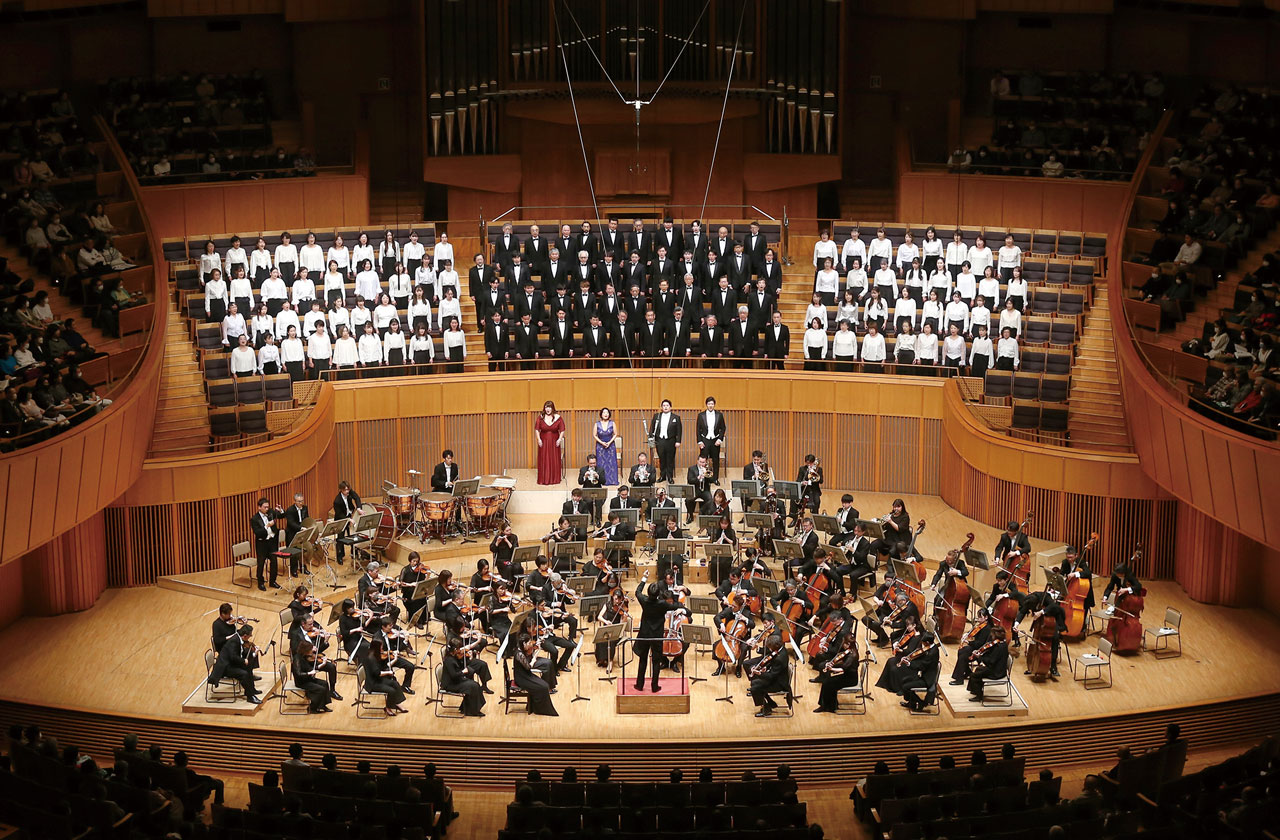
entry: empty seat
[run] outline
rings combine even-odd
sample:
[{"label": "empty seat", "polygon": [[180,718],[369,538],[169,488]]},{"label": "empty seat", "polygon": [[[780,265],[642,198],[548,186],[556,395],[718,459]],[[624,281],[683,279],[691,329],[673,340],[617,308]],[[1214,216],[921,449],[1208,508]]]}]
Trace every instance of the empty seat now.
[{"label": "empty seat", "polygon": [[1037,401],[1031,400],[1014,399],[1011,426],[1020,429],[1038,429],[1040,425],[1041,413],[1041,406]]},{"label": "empty seat", "polygon": [[1047,260],[1031,258],[1023,260],[1023,277],[1030,284],[1043,282],[1047,271]]},{"label": "empty seat", "polygon": [[223,349],[220,324],[199,324],[196,329],[196,346],[202,351],[219,351]]},{"label": "empty seat", "polygon": [[1044,315],[1052,314],[1058,311],[1059,303],[1059,293],[1056,291],[1050,291],[1041,287],[1034,290],[1030,308],[1031,314]]},{"label": "empty seat", "polygon": [[1003,400],[1009,398],[1012,393],[1013,374],[1005,371],[989,371],[985,373],[983,395],[985,400]]},{"label": "empty seat", "polygon": [[1095,274],[1095,269],[1092,263],[1085,261],[1075,261],[1071,266],[1069,273],[1069,282],[1074,285],[1092,285]]},{"label": "empty seat", "polygon": [[211,380],[207,383],[208,402],[213,406],[220,407],[234,406],[236,402],[236,385],[235,380],[228,378],[223,379]]},{"label": "empty seat", "polygon": [[1079,232],[1061,231],[1058,235],[1057,248],[1056,253],[1061,257],[1071,257],[1080,255],[1083,241],[1083,234]]},{"label": "empty seat", "polygon": [[1050,339],[1050,329],[1051,321],[1044,318],[1028,317],[1023,320],[1023,331],[1022,335],[1023,343],[1031,345],[1048,343]]},{"label": "empty seat", "polygon": [[211,433],[215,445],[239,438],[239,427],[235,407],[212,408],[209,416]]},{"label": "empty seat", "polygon": [[1046,366],[1046,352],[1039,350],[1026,350],[1021,353],[1021,361],[1020,368],[1022,372],[1029,373],[1041,373],[1045,372]]},{"label": "empty seat", "polygon": [[1040,398],[1040,374],[1020,372],[1014,374],[1012,390],[1012,395],[1015,399],[1030,400],[1036,400]]},{"label": "empty seat", "polygon": [[1057,230],[1034,230],[1032,238],[1032,242],[1030,252],[1039,255],[1050,256],[1055,253],[1057,238]]},{"label": "empty seat", "polygon": [[1084,308],[1084,298],[1083,294],[1076,292],[1063,292],[1059,297],[1058,310],[1058,314],[1068,316],[1082,316]]},{"label": "empty seat", "polygon": [[1045,353],[1045,373],[1057,375],[1069,373],[1072,361],[1072,356],[1070,352],[1050,350]]},{"label": "empty seat", "polygon": [[291,408],[293,404],[293,395],[292,380],[289,374],[266,375],[263,380],[263,392],[266,400],[270,403],[273,409]]},{"label": "empty seat", "polygon": [[1107,246],[1107,238],[1105,233],[1086,233],[1082,240],[1080,253],[1082,256],[1100,259],[1105,257]]},{"label": "empty seat", "polygon": [[1070,376],[1049,374],[1042,377],[1040,384],[1040,399],[1045,402],[1060,403],[1067,402],[1070,385]]},{"label": "empty seat", "polygon": [[203,360],[204,375],[206,380],[222,379],[229,377],[229,359],[226,355],[220,354],[213,354],[206,356]]},{"label": "empty seat", "polygon": [[1045,282],[1057,285],[1063,285],[1067,283],[1069,278],[1072,264],[1070,260],[1056,259],[1051,259],[1047,262],[1046,269]]},{"label": "empty seat", "polygon": [[200,321],[204,321],[207,319],[206,306],[206,297],[202,294],[193,294],[187,298],[187,317],[193,320]]},{"label": "empty seat", "polygon": [[1055,321],[1050,326],[1050,332],[1049,343],[1058,346],[1070,346],[1074,344],[1076,332],[1076,324],[1072,321]]},{"label": "empty seat", "polygon": [[1068,409],[1050,406],[1044,406],[1041,411],[1040,428],[1044,431],[1065,434],[1068,428]]},{"label": "empty seat", "polygon": [[244,405],[255,403],[260,403],[264,401],[263,384],[261,377],[254,375],[252,376],[242,376],[236,379],[236,399],[239,404]]},{"label": "empty seat", "polygon": [[247,437],[260,436],[265,436],[269,433],[266,421],[266,406],[260,403],[253,405],[241,406],[237,412],[237,416],[241,433]]}]

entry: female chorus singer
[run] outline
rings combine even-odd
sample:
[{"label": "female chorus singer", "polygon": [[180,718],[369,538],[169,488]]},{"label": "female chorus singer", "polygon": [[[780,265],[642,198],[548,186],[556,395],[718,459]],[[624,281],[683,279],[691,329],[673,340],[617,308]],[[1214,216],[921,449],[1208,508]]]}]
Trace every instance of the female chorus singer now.
[{"label": "female chorus singer", "polygon": [[537,484],[542,485],[550,485],[559,484],[562,479],[562,451],[566,425],[563,419],[556,410],[554,402],[549,400],[544,403],[542,411],[535,423],[535,437],[538,447],[538,475]]},{"label": "female chorus singer", "polygon": [[599,410],[599,418],[594,427],[595,453],[600,470],[603,485],[610,486],[618,484],[618,445],[621,437],[616,434],[616,428],[610,408],[604,407]]}]

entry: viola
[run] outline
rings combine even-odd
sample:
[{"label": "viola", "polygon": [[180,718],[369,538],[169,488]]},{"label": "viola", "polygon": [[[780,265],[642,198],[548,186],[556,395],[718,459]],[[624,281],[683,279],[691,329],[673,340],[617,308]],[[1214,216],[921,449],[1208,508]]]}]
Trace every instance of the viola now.
[{"label": "viola", "polygon": [[[1067,582],[1066,592],[1062,604],[1066,617],[1063,637],[1071,641],[1082,640],[1086,634],[1087,611],[1085,604],[1091,591],[1091,580],[1077,576]],[[1100,538],[1098,532],[1092,532],[1088,541],[1081,550],[1079,560],[1083,561],[1085,554],[1094,547]]]},{"label": "viola", "polygon": [[[959,576],[948,575],[942,596],[942,602],[935,606],[934,617],[937,623],[938,633],[944,644],[956,641],[963,635],[966,623],[966,616],[971,594],[966,582]],[[976,538],[973,532],[966,534],[966,541],[957,551],[957,564]]]},{"label": "viola", "polygon": [[1033,622],[1031,630],[1031,640],[1026,649],[1026,659],[1027,667],[1033,680],[1041,681],[1047,678],[1054,665],[1052,640],[1057,631],[1057,619],[1047,615],[1042,615]]}]

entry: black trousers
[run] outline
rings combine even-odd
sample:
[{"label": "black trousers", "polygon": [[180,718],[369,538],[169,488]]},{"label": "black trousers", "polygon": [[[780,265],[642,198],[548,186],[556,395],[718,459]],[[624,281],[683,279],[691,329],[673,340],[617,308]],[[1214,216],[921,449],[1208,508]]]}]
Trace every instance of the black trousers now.
[{"label": "black trousers", "polygon": [[398,656],[396,660],[391,663],[393,668],[398,668],[403,669],[404,673],[403,679],[401,684],[406,689],[411,688],[412,679],[417,667],[409,660],[403,656]]},{"label": "black trousers", "polygon": [[834,711],[837,706],[839,691],[844,688],[857,685],[858,675],[856,671],[839,674],[826,678],[822,684],[819,695],[818,708]]},{"label": "black trousers", "polygon": [[634,642],[633,650],[637,661],[637,673],[634,686],[642,689],[647,670],[651,670],[652,678],[652,689],[656,691],[659,684],[660,660],[662,653],[662,640],[649,640],[641,639]]},{"label": "black trousers", "polygon": [[655,442],[655,449],[660,462],[660,481],[669,483],[675,481],[676,446],[674,440],[658,438]]},{"label": "black trousers", "polygon": [[273,552],[269,551],[265,553],[260,551],[257,558],[256,574],[258,585],[264,585],[264,568],[269,562],[269,580],[272,584],[276,583],[278,571],[278,559]]},{"label": "black trousers", "polygon": [[[555,664],[555,669],[559,671],[567,667],[568,661],[575,647],[573,643],[564,638],[552,634],[543,639],[540,645],[541,649],[547,653]],[[561,650],[557,655],[557,648]]]},{"label": "black trousers", "polygon": [[295,676],[295,683],[300,690],[304,691],[309,701],[311,710],[316,711],[324,706],[330,698],[330,688],[326,686],[324,682],[314,677],[299,677]]},{"label": "black trousers", "polygon": [[467,715],[479,715],[485,702],[481,686],[478,682],[472,679],[465,678],[456,684],[448,686],[441,686],[444,690],[455,693],[462,694],[461,711]]}]

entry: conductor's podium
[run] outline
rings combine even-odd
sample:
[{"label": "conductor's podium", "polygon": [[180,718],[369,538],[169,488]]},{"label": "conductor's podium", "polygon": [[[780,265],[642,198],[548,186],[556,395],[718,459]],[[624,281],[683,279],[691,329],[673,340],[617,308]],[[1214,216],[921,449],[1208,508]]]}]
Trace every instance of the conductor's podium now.
[{"label": "conductor's podium", "polygon": [[689,681],[682,675],[659,678],[659,693],[650,692],[651,683],[649,677],[645,680],[643,692],[637,691],[631,678],[617,680],[616,710],[617,714],[689,714],[691,709]]}]

